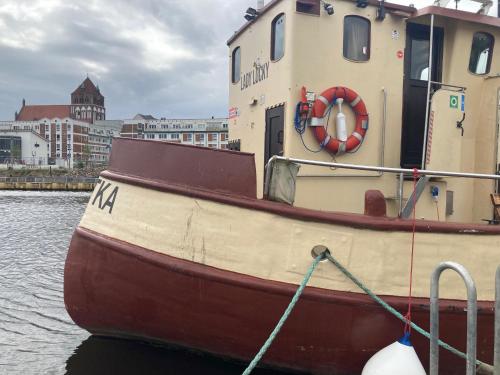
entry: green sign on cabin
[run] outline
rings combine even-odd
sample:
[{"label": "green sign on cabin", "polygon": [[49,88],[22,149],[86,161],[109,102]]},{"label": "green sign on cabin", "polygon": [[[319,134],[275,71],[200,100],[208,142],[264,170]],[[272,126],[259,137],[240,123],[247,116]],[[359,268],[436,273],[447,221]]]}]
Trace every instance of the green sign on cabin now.
[{"label": "green sign on cabin", "polygon": [[449,101],[450,108],[458,108],[458,96],[452,95],[450,95],[450,103]]}]

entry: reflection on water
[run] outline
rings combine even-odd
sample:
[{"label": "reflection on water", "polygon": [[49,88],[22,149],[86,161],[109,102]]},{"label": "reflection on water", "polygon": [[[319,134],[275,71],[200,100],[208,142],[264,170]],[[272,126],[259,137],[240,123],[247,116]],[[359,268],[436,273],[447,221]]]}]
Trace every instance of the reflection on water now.
[{"label": "reflection on water", "polygon": [[[244,367],[214,358],[176,349],[168,349],[142,343],[122,340],[90,337],[88,333],[75,325],[65,311],[63,297],[63,278],[64,262],[70,238],[84,211],[91,193],[73,192],[38,192],[0,191],[0,374],[91,374],[118,374],[122,375],[141,374],[240,374]],[[268,375],[278,373],[259,369],[254,375]]]},{"label": "reflection on water", "polygon": [[[243,373],[244,367],[234,363],[220,360],[210,356],[178,349],[169,349],[138,342],[97,337],[93,336],[83,342],[68,360],[66,369],[68,375],[78,375],[139,374],[157,375],[174,374],[198,374],[236,375]],[[256,375],[265,375],[278,374],[274,371],[260,369],[252,373]]]}]

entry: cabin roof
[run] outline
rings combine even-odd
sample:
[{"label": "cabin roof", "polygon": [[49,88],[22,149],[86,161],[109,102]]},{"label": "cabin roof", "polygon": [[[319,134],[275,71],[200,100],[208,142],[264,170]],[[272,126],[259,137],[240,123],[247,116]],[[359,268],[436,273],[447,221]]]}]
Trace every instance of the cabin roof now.
[{"label": "cabin roof", "polygon": [[[496,27],[500,27],[500,18],[453,9],[434,6],[430,6],[417,10],[416,8],[387,2],[385,4],[386,10],[394,14],[399,14],[403,16],[408,16],[412,19],[432,14],[464,21],[487,25]],[[251,25],[257,21],[259,17],[255,19],[247,22],[230,37],[227,42],[228,46]],[[260,15],[261,15],[269,11],[283,0],[272,0],[259,11]],[[378,0],[368,0],[369,4],[374,6],[378,6],[379,2]],[[354,2],[356,0],[349,0]]]},{"label": "cabin roof", "polygon": [[[402,15],[409,16],[415,12],[416,12],[416,8],[403,5],[396,4],[388,2],[385,2],[385,7],[387,11],[397,14],[401,11]],[[259,18],[258,16],[255,20],[248,21],[229,38],[227,42],[228,46],[240,35],[251,25],[257,21]],[[259,10],[259,14],[261,15],[266,13],[283,0],[272,0]],[[378,0],[368,0],[369,4],[374,6],[378,6],[379,2]],[[347,0],[353,2],[357,0],[355,0]]]},{"label": "cabin roof", "polygon": [[483,24],[496,27],[500,27],[500,18],[479,14],[464,11],[441,7],[433,6],[429,6],[418,10],[409,18],[413,18],[412,19],[432,14],[444,17],[451,18],[464,21],[476,23]]}]

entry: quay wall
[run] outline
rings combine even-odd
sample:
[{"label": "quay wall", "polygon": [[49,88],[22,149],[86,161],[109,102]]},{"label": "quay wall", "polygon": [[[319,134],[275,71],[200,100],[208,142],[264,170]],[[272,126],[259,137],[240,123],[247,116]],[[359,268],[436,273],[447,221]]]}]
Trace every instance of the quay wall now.
[{"label": "quay wall", "polygon": [[0,190],[46,190],[69,191],[92,191],[97,183],[98,178],[80,177],[67,177],[56,176],[52,177],[0,177]]}]

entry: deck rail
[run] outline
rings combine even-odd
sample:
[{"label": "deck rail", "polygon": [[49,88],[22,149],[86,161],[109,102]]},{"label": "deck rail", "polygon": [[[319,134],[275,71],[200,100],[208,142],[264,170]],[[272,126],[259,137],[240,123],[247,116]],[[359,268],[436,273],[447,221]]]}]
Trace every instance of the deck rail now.
[{"label": "deck rail", "polygon": [[487,179],[500,181],[500,174],[486,174],[463,172],[457,172],[419,169],[399,168],[351,164],[332,162],[327,162],[304,159],[274,155],[269,160],[266,165],[266,170],[264,188],[264,194],[267,196],[269,192],[269,188],[271,177],[272,165],[277,161],[285,161],[299,164],[319,166],[340,169],[345,169],[391,173],[399,175],[399,185],[398,189],[399,207],[399,216],[401,216],[403,211],[403,184],[405,175],[412,175],[416,173],[419,176],[450,177],[457,178]]},{"label": "deck rail", "polygon": [[441,177],[453,177],[472,178],[485,179],[500,180],[500,175],[496,174],[486,174],[462,172],[441,171],[421,169],[398,168],[374,166],[349,164],[333,162],[326,162],[278,156],[276,155],[270,158],[265,168],[269,171],[269,166],[277,160],[287,161],[300,164],[320,166],[332,168],[357,170],[374,171],[398,174],[412,174],[415,172],[419,175],[423,175]]}]

